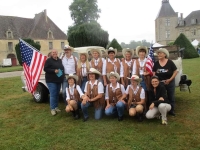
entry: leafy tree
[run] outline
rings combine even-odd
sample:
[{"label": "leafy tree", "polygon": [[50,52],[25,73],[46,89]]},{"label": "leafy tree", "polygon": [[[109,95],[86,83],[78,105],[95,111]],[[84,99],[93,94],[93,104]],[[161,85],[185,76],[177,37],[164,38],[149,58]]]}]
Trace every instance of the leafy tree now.
[{"label": "leafy tree", "polygon": [[174,45],[177,45],[181,47],[179,48],[183,48],[183,47],[185,48],[184,53],[184,58],[194,58],[199,57],[199,56],[197,52],[191,43],[182,32],[176,40],[175,39]]},{"label": "leafy tree", "polygon": [[106,47],[108,43],[108,32],[103,30],[100,25],[96,22],[92,22],[90,23],[84,23],[82,24],[69,27],[67,35],[68,35],[68,40],[71,46],[75,47],[90,46],[101,46],[105,48],[107,48]]},{"label": "leafy tree", "polygon": [[[20,43],[16,44],[15,49],[18,61],[20,65],[22,65],[22,61],[21,56],[20,45],[18,44]],[[39,52],[41,47],[40,44],[34,42],[34,40],[30,39],[23,39],[24,41],[28,43],[32,46],[35,47]]]},{"label": "leafy tree", "polygon": [[102,10],[98,9],[97,0],[74,0],[69,7],[70,12],[71,10],[71,15],[72,21],[73,19],[76,25],[84,23],[88,23],[92,21],[98,21],[96,20],[100,17],[99,14],[101,11]]},{"label": "leafy tree", "polygon": [[147,46],[148,48],[151,44],[152,43],[145,41],[147,40],[137,41],[132,40],[129,44],[125,44],[123,41],[121,44],[122,48],[129,48],[134,49],[138,46],[142,46],[140,45],[144,46]]},{"label": "leafy tree", "polygon": [[122,47],[121,46],[115,38],[111,41],[111,42],[108,48],[111,47],[112,47],[118,50],[118,51],[122,51]]}]

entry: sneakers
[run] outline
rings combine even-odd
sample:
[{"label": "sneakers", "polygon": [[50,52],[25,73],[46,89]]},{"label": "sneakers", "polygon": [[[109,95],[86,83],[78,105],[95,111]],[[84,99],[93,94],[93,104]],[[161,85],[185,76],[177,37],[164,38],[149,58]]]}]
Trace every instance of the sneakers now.
[{"label": "sneakers", "polygon": [[167,121],[166,120],[162,120],[162,125],[167,125]]},{"label": "sneakers", "polygon": [[55,109],[56,112],[61,112],[61,111],[57,106]]},{"label": "sneakers", "polygon": [[56,115],[56,111],[57,110],[53,109],[52,108],[51,113],[54,117]]}]

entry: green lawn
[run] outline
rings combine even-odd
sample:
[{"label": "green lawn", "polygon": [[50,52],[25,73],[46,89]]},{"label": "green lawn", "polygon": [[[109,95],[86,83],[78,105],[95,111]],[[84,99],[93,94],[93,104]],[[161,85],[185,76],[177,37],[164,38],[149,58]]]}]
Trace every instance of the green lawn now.
[{"label": "green lawn", "polygon": [[0,73],[5,72],[19,71],[22,71],[23,69],[23,67],[21,66],[13,66],[11,67],[0,67]]},{"label": "green lawn", "polygon": [[[62,149],[67,150],[74,150],[78,149],[83,150],[115,150],[146,150],[150,149],[155,150],[200,150],[200,144],[200,94],[199,90],[200,84],[200,75],[198,70],[199,66],[200,58],[183,60],[184,72],[186,74],[192,79],[191,92],[180,92],[178,87],[176,90],[176,117],[168,116],[168,125],[164,126],[160,124],[160,120],[155,119],[150,121],[146,119],[140,123],[126,114],[124,121],[120,122],[115,118],[104,116],[101,120],[97,121],[93,119],[93,109],[90,107],[90,118],[88,122],[82,122],[82,120],[73,120],[71,114],[67,114],[63,111],[61,113],[55,116],[51,116],[48,103],[39,104],[34,102],[30,94],[22,92],[21,88],[22,84],[19,77],[0,79],[0,104],[0,135],[1,139],[0,145],[0,149],[5,150],[25,149],[29,150],[33,149],[40,150],[58,150]],[[64,111],[64,103],[60,102],[59,105]]]}]

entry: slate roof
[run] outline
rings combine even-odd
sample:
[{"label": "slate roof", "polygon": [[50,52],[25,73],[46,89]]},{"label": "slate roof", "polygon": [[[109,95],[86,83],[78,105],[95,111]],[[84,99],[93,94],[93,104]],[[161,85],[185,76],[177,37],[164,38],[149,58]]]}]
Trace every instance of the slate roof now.
[{"label": "slate roof", "polygon": [[195,23],[200,24],[200,10],[196,10],[198,11],[193,11],[184,19],[185,23],[185,26],[189,26],[193,25],[191,22],[192,19],[196,19],[197,22]]},{"label": "slate roof", "polygon": [[162,5],[156,18],[157,20],[157,18],[166,17],[177,17],[177,13],[175,13],[175,12],[171,6],[169,2],[169,0],[163,0],[162,3]]},{"label": "slate roof", "polygon": [[47,22],[45,12],[41,12],[41,13],[34,15],[36,16],[32,19],[28,18],[24,18],[12,16],[0,16],[0,39],[7,39],[6,34],[9,28],[13,33],[13,39],[23,38],[40,39],[47,39],[47,34],[49,30],[52,31],[54,39],[59,39],[67,40],[67,37],[65,33],[59,29],[57,25],[47,16]]}]

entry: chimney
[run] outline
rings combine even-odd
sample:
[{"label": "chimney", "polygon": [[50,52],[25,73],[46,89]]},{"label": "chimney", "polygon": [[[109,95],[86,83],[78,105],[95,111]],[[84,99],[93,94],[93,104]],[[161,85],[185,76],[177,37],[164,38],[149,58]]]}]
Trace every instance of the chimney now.
[{"label": "chimney", "polygon": [[183,19],[183,13],[180,13],[180,17],[182,21]]},{"label": "chimney", "polygon": [[47,15],[47,10],[45,8],[44,12],[45,16],[45,21],[48,22]]}]

